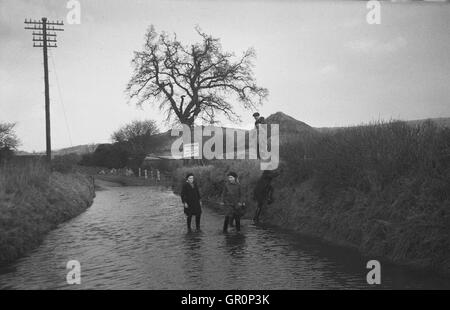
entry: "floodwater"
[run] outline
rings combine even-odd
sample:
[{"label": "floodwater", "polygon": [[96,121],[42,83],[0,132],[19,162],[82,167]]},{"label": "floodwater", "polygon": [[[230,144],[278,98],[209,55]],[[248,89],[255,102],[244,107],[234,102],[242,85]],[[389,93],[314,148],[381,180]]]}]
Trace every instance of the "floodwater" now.
[{"label": "floodwater", "polygon": [[[450,289],[450,279],[386,264],[381,261],[381,285],[369,285],[366,280],[367,272],[366,266],[368,259],[350,250],[333,246],[286,231],[264,226],[255,226],[248,220],[242,220],[242,231],[238,233],[231,229],[227,235],[221,232],[223,217],[214,211],[203,207],[202,232],[187,233],[184,216],[179,197],[166,188],[158,187],[127,187],[109,186],[98,193],[92,206],[81,215],[63,224],[48,234],[41,246],[13,264],[0,270],[0,289],[374,289]],[[78,260],[81,267],[81,284],[69,285],[65,277],[69,271],[66,267],[67,261]]]}]

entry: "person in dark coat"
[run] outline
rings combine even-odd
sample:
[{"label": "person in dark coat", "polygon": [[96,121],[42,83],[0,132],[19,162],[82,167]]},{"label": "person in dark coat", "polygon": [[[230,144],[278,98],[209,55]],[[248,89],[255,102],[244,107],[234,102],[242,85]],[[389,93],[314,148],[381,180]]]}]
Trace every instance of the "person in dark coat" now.
[{"label": "person in dark coat", "polygon": [[253,193],[253,199],[256,201],[257,205],[255,213],[253,220],[255,224],[259,223],[259,219],[262,211],[266,205],[273,203],[273,192],[274,190],[271,184],[272,180],[279,174],[273,171],[265,170],[261,176],[258,180]]},{"label": "person in dark coat", "polygon": [[230,172],[226,175],[228,176],[228,180],[225,184],[221,196],[221,203],[225,208],[225,218],[223,227],[223,231],[226,233],[228,229],[228,226],[234,218],[236,230],[240,232],[240,218],[245,211],[245,204],[243,200],[243,195],[242,191],[241,186],[238,181],[237,174],[234,172]]},{"label": "person in dark coat", "polygon": [[200,231],[201,208],[201,198],[199,190],[197,185],[194,180],[194,174],[190,173],[186,175],[186,181],[183,185],[181,193],[181,198],[184,208],[184,212],[187,217],[187,226],[188,232],[191,232],[191,221],[193,216],[195,216],[196,231]]}]

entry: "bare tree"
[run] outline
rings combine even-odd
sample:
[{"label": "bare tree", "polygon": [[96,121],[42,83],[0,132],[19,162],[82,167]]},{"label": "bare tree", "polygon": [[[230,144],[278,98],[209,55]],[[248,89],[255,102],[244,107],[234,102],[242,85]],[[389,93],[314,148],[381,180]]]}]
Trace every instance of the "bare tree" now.
[{"label": "bare tree", "polygon": [[151,120],[147,120],[141,121],[135,120],[135,121],[120,128],[120,129],[113,133],[112,138],[113,142],[124,142],[132,140],[138,137],[147,136],[153,135],[159,133],[159,130],[157,126],[155,121]]},{"label": "bare tree", "polygon": [[146,34],[143,51],[135,52],[133,62],[134,71],[127,87],[127,92],[132,100],[141,105],[147,102],[159,104],[159,108],[165,112],[168,120],[175,116],[182,124],[193,125],[197,117],[209,122],[214,122],[215,113],[221,113],[233,122],[240,119],[233,109],[230,99],[236,99],[247,109],[252,109],[257,104],[261,104],[268,94],[268,90],[257,86],[252,71],[255,52],[252,48],[245,51],[242,56],[238,58],[232,53],[222,51],[220,40],[204,33],[196,26],[196,31],[201,38],[202,42],[184,46],[176,37],[175,33],[172,39],[164,31],[159,35],[151,25]]},{"label": "bare tree", "polygon": [[134,153],[144,153],[150,142],[151,145],[152,141],[151,136],[160,133],[155,121],[151,120],[138,121],[136,120],[131,123],[124,126],[112,134],[112,138],[113,142],[127,144],[131,148],[130,150]]}]

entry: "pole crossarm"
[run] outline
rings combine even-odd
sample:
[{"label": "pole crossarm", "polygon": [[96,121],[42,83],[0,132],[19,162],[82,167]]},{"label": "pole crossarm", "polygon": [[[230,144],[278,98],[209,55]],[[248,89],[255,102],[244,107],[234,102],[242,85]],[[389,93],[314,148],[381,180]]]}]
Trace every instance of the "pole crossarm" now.
[{"label": "pole crossarm", "polygon": [[[53,45],[47,45],[47,48],[55,48],[59,47],[55,44]],[[40,44],[33,44],[33,47],[44,47],[44,45]]]},{"label": "pole crossarm", "polygon": [[[49,21],[45,18],[45,23],[48,25],[55,25],[62,26],[64,25],[63,21]],[[25,24],[43,24],[44,22],[43,20],[31,20],[25,19]]]},{"label": "pole crossarm", "polygon": [[47,25],[54,25],[63,26],[64,24],[62,21],[50,22],[47,21]]},{"label": "pole crossarm", "polygon": [[[33,39],[32,41],[35,42],[44,42],[44,39],[38,38],[39,39],[34,38]],[[46,42],[57,42],[57,40],[55,39],[47,39]]]},{"label": "pole crossarm", "polygon": [[47,27],[47,30],[52,31],[64,31],[64,29],[60,28],[51,27]]},{"label": "pole crossarm", "polygon": [[24,29],[33,30],[43,30],[43,27],[39,27],[33,26],[35,27],[24,27]]},{"label": "pole crossarm", "polygon": [[25,19],[25,22],[23,23],[28,24],[40,24],[44,23],[42,21],[30,20]]},{"label": "pole crossarm", "polygon": [[[43,33],[39,33],[33,32],[32,35],[35,36],[43,36]],[[56,33],[48,33],[45,35],[50,36],[56,36]]]}]

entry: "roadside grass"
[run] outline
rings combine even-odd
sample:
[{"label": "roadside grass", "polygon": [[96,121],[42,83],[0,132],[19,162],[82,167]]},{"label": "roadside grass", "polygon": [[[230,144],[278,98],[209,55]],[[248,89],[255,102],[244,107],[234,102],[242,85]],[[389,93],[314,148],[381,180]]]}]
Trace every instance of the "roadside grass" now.
[{"label": "roadside grass", "polygon": [[33,248],[39,245],[46,233],[55,228],[59,224],[78,215],[91,205],[95,194],[92,182],[86,176],[79,174],[63,174],[59,172],[50,172],[43,162],[24,162],[22,163],[12,163],[0,165],[0,266],[10,262],[26,253]]}]

